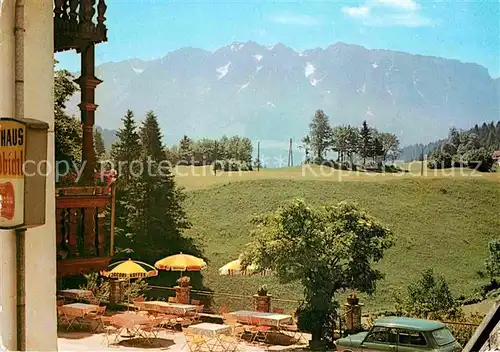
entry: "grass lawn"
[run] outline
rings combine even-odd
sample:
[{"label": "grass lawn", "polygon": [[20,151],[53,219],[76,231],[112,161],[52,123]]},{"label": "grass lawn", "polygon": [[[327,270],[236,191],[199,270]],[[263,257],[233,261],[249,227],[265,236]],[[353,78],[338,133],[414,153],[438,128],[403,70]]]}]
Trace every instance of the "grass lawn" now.
[{"label": "grass lawn", "polygon": [[[201,168],[194,169],[198,176],[189,168],[178,170],[177,179],[180,184],[186,187],[188,195],[186,209],[194,227],[187,234],[197,239],[209,261],[204,277],[205,286],[219,293],[227,293],[253,295],[261,284],[266,283],[274,297],[288,299],[301,299],[301,288],[295,285],[280,285],[274,277],[222,277],[217,274],[218,268],[236,258],[250,238],[250,220],[254,215],[274,210],[284,202],[300,197],[314,205],[319,206],[344,200],[353,201],[389,226],[395,234],[396,244],[387,254],[379,266],[386,276],[380,284],[374,297],[365,299],[367,312],[393,308],[391,292],[396,288],[403,287],[416,278],[422,270],[429,267],[447,278],[455,294],[471,294],[483,281],[475,273],[483,269],[488,241],[499,236],[500,220],[498,213],[500,197],[500,173],[481,174],[470,171],[448,170],[441,171],[425,170],[424,177],[416,177],[420,172],[420,165],[410,165],[411,172],[404,175],[360,174],[336,170],[328,175],[317,167],[304,171],[301,167],[264,170],[253,172],[211,175],[208,170]],[[216,303],[228,304],[240,309],[242,302],[225,301]]]}]

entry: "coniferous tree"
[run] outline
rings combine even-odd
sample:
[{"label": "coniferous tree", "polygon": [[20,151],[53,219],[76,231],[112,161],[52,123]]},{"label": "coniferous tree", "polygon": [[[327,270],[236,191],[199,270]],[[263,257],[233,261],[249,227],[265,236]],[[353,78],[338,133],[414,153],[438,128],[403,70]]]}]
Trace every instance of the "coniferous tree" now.
[{"label": "coniferous tree", "polygon": [[137,132],[137,128],[132,110],[128,110],[122,120],[123,126],[116,132],[117,140],[112,146],[111,153],[114,169],[118,172],[118,177],[116,181],[116,198],[115,202],[116,206],[115,219],[115,233],[117,252],[130,250],[132,246],[131,237],[130,215],[136,212],[134,205],[134,198],[136,184],[135,179],[139,176],[140,170],[140,155],[141,149],[139,136]]},{"label": "coniferous tree", "polygon": [[103,161],[101,160],[105,157],[106,153],[104,142],[101,131],[96,129],[94,133],[94,146],[96,158],[99,161]]},{"label": "coniferous tree", "polygon": [[370,157],[373,153],[373,136],[372,131],[368,126],[366,121],[367,120],[363,121],[362,126],[360,130],[360,138],[359,153],[361,156],[363,160],[363,165],[367,164],[366,163],[366,159]]},{"label": "coniferous tree", "polygon": [[120,186],[129,186],[131,182],[131,179],[135,171],[132,169],[134,166],[134,162],[139,161],[141,151],[140,138],[137,129],[136,123],[134,119],[134,115],[132,111],[128,110],[122,119],[123,127],[116,132],[116,142],[112,145],[111,152],[111,156],[114,163],[114,168],[118,171],[120,188],[123,188]]},{"label": "coniferous tree", "polygon": [[181,189],[176,186],[174,176],[167,165],[162,140],[162,136],[157,119],[153,112],[149,112],[140,129],[141,145],[142,145],[141,160],[145,170],[135,181],[135,186],[132,191],[133,200],[128,224],[131,230],[131,247],[140,259],[147,261],[153,261],[165,256],[182,250],[182,231],[191,227],[182,205],[185,196]]}]

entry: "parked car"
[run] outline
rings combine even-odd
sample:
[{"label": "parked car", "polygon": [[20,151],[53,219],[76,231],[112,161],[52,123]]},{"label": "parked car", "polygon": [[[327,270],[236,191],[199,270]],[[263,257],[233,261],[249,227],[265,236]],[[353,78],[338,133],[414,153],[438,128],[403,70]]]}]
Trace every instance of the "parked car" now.
[{"label": "parked car", "polygon": [[363,332],[345,337],[340,339],[335,342],[338,351],[348,352],[375,351],[408,352],[430,351],[441,352],[460,352],[462,348],[445,324],[437,321],[399,317],[387,317],[376,320],[372,328],[367,332]]}]

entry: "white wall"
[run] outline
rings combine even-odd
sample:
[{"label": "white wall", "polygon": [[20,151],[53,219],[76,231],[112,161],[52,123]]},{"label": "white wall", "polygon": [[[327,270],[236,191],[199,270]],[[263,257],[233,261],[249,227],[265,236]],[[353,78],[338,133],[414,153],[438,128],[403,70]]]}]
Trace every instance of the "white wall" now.
[{"label": "white wall", "polygon": [[[46,210],[46,226],[30,230],[26,233],[26,346],[28,350],[39,350],[52,351],[57,350],[57,329],[55,303],[56,279],[55,207],[55,196],[53,175],[47,177]],[[26,0],[25,7],[25,85],[24,89],[25,117],[35,118],[49,123],[51,132],[53,129],[53,43],[52,0]],[[0,231],[0,302],[2,309],[0,320],[0,333],[4,345],[11,350],[16,350],[16,286],[15,237],[12,231]],[[14,116],[14,10],[15,0],[0,0],[0,116]],[[49,161],[53,165],[54,152],[53,131],[49,135],[48,151]]]},{"label": "white wall", "polygon": [[[15,278],[16,272],[15,251],[15,237],[13,231],[0,231],[0,303],[2,307],[2,311],[0,314],[0,331],[2,342],[9,350],[16,350],[16,283]],[[1,0],[0,17],[0,117],[11,117],[14,113],[14,32],[14,10],[15,0]]]},{"label": "white wall", "polygon": [[[48,351],[57,350],[56,284],[55,190],[54,177],[52,172],[47,176],[46,191],[46,222],[44,226],[26,231],[26,346],[27,350]],[[25,117],[46,121],[49,125],[48,160],[49,165],[54,165],[54,155],[53,72],[54,55],[53,50],[53,0],[25,0],[25,48],[24,52],[25,68],[24,76]]]}]

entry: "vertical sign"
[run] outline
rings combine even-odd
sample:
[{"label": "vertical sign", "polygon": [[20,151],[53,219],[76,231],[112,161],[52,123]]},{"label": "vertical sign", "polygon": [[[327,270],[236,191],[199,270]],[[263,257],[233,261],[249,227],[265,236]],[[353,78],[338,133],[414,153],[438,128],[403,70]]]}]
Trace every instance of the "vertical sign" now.
[{"label": "vertical sign", "polygon": [[25,160],[26,128],[24,124],[14,120],[4,119],[0,119],[0,227],[7,228],[19,226],[24,223],[24,190],[25,182],[23,168]]}]

